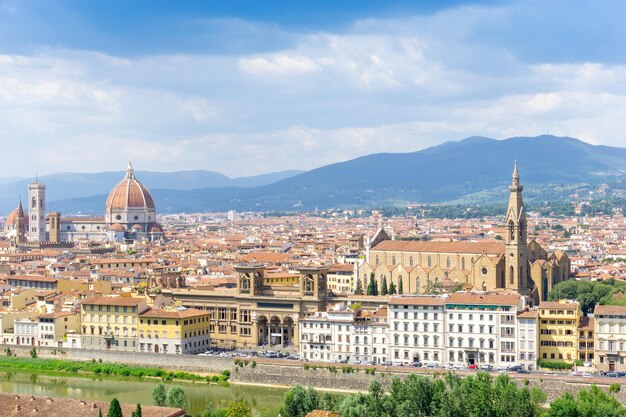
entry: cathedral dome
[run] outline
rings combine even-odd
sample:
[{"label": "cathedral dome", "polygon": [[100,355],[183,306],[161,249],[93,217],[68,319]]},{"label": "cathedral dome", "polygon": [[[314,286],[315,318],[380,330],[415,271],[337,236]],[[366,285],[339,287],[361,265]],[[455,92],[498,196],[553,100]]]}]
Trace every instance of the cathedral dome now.
[{"label": "cathedral dome", "polygon": [[24,215],[24,213],[20,200],[19,206],[13,210],[8,214],[6,219],[5,222],[5,226],[8,226],[15,227],[17,224],[18,217],[21,215],[24,219],[24,221],[25,225],[29,225],[28,224],[29,217]]},{"label": "cathedral dome", "polygon": [[119,210],[123,210],[131,208],[136,208],[155,209],[153,198],[147,188],[135,178],[133,166],[129,163],[126,173],[125,178],[113,188],[108,197],[106,203],[106,211]]}]

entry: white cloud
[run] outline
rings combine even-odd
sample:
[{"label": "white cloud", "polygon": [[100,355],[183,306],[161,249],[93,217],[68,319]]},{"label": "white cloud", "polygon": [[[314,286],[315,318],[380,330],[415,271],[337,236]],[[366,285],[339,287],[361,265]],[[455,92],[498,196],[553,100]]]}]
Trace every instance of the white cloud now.
[{"label": "white cloud", "polygon": [[0,176],[27,175],[37,168],[42,173],[60,171],[95,171],[116,169],[132,158],[138,169],[169,170],[205,168],[239,176],[292,168],[306,169],[375,152],[405,152],[472,135],[500,137],[549,133],[574,136],[597,143],[623,146],[626,129],[626,66],[599,62],[526,62],[504,46],[481,44],[475,34],[482,26],[504,27],[514,16],[508,8],[457,8],[435,15],[384,20],[371,19],[357,23],[340,33],[276,34],[292,37],[283,49],[266,53],[157,55],[138,57],[116,57],[101,52],[43,49],[32,55],[0,55],[0,147],[11,150],[11,158],[3,158]]}]

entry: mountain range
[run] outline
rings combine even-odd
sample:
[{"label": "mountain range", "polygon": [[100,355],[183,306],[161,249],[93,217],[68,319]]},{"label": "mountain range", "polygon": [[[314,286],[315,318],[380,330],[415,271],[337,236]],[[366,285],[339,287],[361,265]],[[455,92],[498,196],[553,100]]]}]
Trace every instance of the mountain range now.
[{"label": "mountain range", "polygon": [[[192,171],[180,173],[159,173],[137,172],[137,177],[150,189],[160,213],[239,210],[244,211],[307,210],[337,207],[373,207],[403,204],[408,202],[439,203],[454,200],[479,192],[506,186],[510,181],[514,160],[519,162],[521,180],[524,185],[595,183],[617,180],[626,177],[626,149],[614,147],[592,145],[574,138],[544,135],[536,137],[515,137],[503,140],[475,137],[449,142],[419,151],[407,153],[382,153],[369,155],[303,172],[282,172],[244,179],[230,179],[220,174],[206,171]],[[119,181],[123,174],[116,172],[96,174],[57,174],[53,182],[43,176],[40,180],[48,184],[49,210],[59,210],[65,213],[102,213],[107,192]],[[0,195],[6,196],[6,186],[15,186],[15,182],[0,184]],[[25,183],[18,191],[12,188],[12,198],[26,192]],[[64,197],[51,198],[61,194],[53,188],[64,187]]]}]

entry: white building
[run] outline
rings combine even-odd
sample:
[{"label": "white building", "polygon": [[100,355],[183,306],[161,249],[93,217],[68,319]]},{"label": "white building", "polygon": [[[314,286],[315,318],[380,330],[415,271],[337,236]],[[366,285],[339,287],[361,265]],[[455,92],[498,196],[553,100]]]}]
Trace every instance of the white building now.
[{"label": "white building", "polygon": [[594,363],[597,370],[602,371],[626,371],[626,307],[620,306],[597,305],[594,310],[595,326],[595,352]]},{"label": "white building", "polygon": [[524,305],[523,299],[519,294],[491,293],[471,293],[459,292],[450,295],[445,304],[447,334],[446,361],[451,364],[474,365],[489,364],[493,366],[508,366],[516,364],[517,352],[517,324],[516,317],[518,312],[523,311]]},{"label": "white building", "polygon": [[445,342],[444,305],[447,296],[427,295],[415,295],[413,296],[399,296],[391,298],[389,304],[389,316],[391,361],[396,362],[408,363],[418,361],[425,363],[431,362],[441,364],[444,359]]},{"label": "white building", "polygon": [[333,362],[339,361],[347,358],[350,354],[350,338],[352,331],[354,312],[350,309],[345,308],[345,305],[338,305],[335,309],[327,312],[318,312],[300,319],[299,322],[300,340],[300,350],[301,358],[312,361]]},{"label": "white building", "polygon": [[535,369],[536,365],[538,348],[538,316],[537,311],[525,311],[517,314],[518,334],[518,364],[529,370]]},{"label": "white building", "polygon": [[15,339],[14,343],[17,345],[22,345],[35,346],[38,334],[38,321],[35,319],[26,318],[22,319],[15,320],[14,325],[14,331]]}]

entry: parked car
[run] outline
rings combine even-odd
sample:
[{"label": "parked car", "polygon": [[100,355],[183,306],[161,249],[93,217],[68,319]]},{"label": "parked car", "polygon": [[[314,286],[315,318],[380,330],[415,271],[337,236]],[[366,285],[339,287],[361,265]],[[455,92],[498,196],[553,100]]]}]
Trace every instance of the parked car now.
[{"label": "parked car", "polygon": [[493,370],[493,366],[489,364],[484,364],[480,365],[479,369],[485,371],[489,372]]},{"label": "parked car", "polygon": [[468,367],[468,369],[474,370],[478,369],[478,365],[476,364],[470,364]]},{"label": "parked car", "polygon": [[434,362],[433,362],[426,364],[426,366],[425,367],[429,369],[435,369],[439,367],[439,364]]},{"label": "parked car", "polygon": [[507,368],[507,370],[514,372],[516,372],[520,370],[524,369],[522,365],[512,365]]},{"label": "parked car", "polygon": [[418,368],[423,366],[422,362],[416,361],[411,364],[414,367]]},{"label": "parked car", "polygon": [[342,359],[336,362],[343,364],[347,364],[348,363],[348,359],[346,358],[347,359]]},{"label": "parked car", "polygon": [[605,376],[614,378],[618,378],[619,377],[619,373],[617,372],[607,372],[605,375]]},{"label": "parked car", "polygon": [[523,369],[518,369],[516,372],[519,374],[528,374],[531,372],[527,370],[522,368]]},{"label": "parked car", "polygon": [[454,364],[452,369],[457,370],[463,370],[465,369],[465,365],[461,364]]}]

